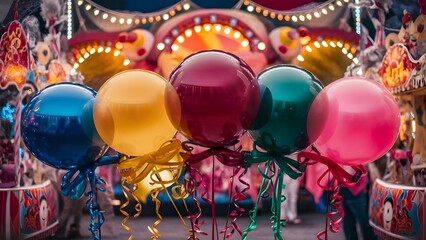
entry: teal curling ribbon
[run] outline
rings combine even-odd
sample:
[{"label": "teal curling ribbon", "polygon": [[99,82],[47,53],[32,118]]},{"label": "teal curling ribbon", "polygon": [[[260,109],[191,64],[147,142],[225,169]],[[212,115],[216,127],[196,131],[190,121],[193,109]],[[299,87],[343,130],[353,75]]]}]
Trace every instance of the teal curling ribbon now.
[{"label": "teal curling ribbon", "polygon": [[[271,219],[273,224],[272,228],[274,233],[275,239],[282,240],[281,231],[282,233],[281,227],[285,226],[286,222],[280,218],[281,203],[285,200],[285,196],[282,196],[282,190],[285,186],[283,183],[284,174],[286,174],[293,179],[296,179],[302,175],[306,168],[306,165],[284,156],[290,154],[288,146],[277,146],[274,138],[268,134],[263,134],[259,140],[260,142],[254,141],[252,152],[243,152],[245,156],[245,160],[248,167],[254,164],[258,163],[258,171],[263,177],[257,200],[253,209],[249,212],[250,220],[249,226],[243,231],[242,240],[246,240],[249,233],[257,228],[256,216],[261,197],[264,198],[270,197],[267,191],[272,184],[274,187],[271,210],[272,214]],[[265,168],[264,173],[261,169],[261,163],[265,163]],[[277,179],[275,184],[272,183],[272,179],[277,174]],[[259,146],[260,146],[267,151],[260,151]],[[275,164],[279,167],[277,173],[275,168]]]}]

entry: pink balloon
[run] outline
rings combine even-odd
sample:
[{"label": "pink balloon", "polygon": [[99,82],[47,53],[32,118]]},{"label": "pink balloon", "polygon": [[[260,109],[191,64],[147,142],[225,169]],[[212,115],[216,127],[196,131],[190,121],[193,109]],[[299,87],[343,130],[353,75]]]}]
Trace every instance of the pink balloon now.
[{"label": "pink balloon", "polygon": [[353,166],[363,164],[374,161],[384,155],[393,145],[398,135],[400,123],[399,108],[394,98],[388,90],[382,85],[369,79],[357,77],[339,79],[323,89],[315,99],[310,109],[308,116],[308,124],[307,128],[309,138],[314,145],[322,155],[331,159],[340,164]]}]

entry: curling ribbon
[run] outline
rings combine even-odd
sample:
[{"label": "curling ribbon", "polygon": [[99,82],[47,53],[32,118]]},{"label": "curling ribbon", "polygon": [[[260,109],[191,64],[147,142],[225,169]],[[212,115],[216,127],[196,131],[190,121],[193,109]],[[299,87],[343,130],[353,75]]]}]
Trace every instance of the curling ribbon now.
[{"label": "curling ribbon", "polygon": [[[291,153],[288,146],[278,146],[275,140],[271,135],[267,133],[263,133],[260,138],[260,141],[253,141],[253,151],[245,151],[244,153],[246,157],[245,160],[249,166],[255,163],[267,162],[267,161],[271,160],[276,163],[283,172],[293,179],[296,179],[302,175],[306,169],[306,165],[284,156]],[[259,151],[260,146],[267,151]]]},{"label": "curling ribbon", "polygon": [[[96,176],[95,171],[97,167],[116,163],[120,157],[120,155],[114,156],[105,156],[98,158],[99,155],[103,154],[108,149],[101,149],[97,147],[89,149],[84,158],[88,158],[87,159],[80,161],[88,163],[87,165],[79,166],[70,170],[63,176],[61,184],[61,191],[65,197],[71,195],[71,198],[79,198],[83,193],[81,186],[86,186],[88,180],[92,190],[84,194],[89,197],[87,198],[86,205],[90,212],[91,220],[89,227],[91,234],[90,238],[93,239],[100,240],[101,238],[100,231],[105,218],[100,210],[97,201],[97,190],[104,192],[106,188],[98,188],[96,184],[106,184],[102,179]],[[78,171],[78,174],[73,179],[73,177]],[[91,159],[95,159],[99,158],[95,161],[91,161]]]},{"label": "curling ribbon", "polygon": [[[189,216],[188,217],[191,224],[191,228],[190,233],[193,235],[187,240],[200,240],[196,235],[197,234],[207,235],[207,233],[201,230],[201,226],[205,223],[203,221],[199,221],[202,213],[201,209],[201,205],[197,197],[197,189],[202,183],[202,174],[188,162],[185,163],[186,173],[184,179],[185,188],[191,197],[195,205],[195,212],[192,212],[186,207]],[[206,185],[205,187],[205,192],[207,192]]]},{"label": "curling ribbon", "polygon": [[[359,180],[362,177],[367,173],[365,168],[363,165],[353,166],[348,166],[354,170],[353,175],[346,171],[338,164],[325,156],[321,156],[317,149],[313,145],[312,147],[313,152],[302,152],[298,153],[298,162],[310,165],[318,163],[324,164],[329,168],[317,179],[317,185],[323,189],[331,192],[330,200],[333,211],[326,214],[326,226],[325,230],[317,234],[317,239],[321,240],[323,235],[325,240],[328,240],[328,234],[327,221],[330,220],[329,226],[328,226],[331,232],[336,233],[340,232],[340,223],[343,219],[345,213],[341,205],[343,198],[339,193],[340,186],[354,186]],[[329,184],[329,186],[322,184],[323,181],[327,174],[332,175],[334,179]]]},{"label": "curling ribbon", "polygon": [[[182,142],[182,148],[187,151],[180,154],[184,158],[190,178],[194,179],[194,172],[196,175],[196,170],[190,166],[197,163],[198,163],[207,158],[212,157],[222,163],[223,165],[233,167],[241,167],[245,166],[244,155],[241,151],[241,147],[235,150],[228,149],[225,146],[213,147],[199,153],[194,154],[192,153],[193,147],[190,145],[198,145],[190,141]],[[199,233],[204,235],[208,235],[199,229],[202,223],[200,225],[201,208],[199,207],[199,203],[195,196],[194,196],[196,189],[195,185],[200,186],[198,185],[202,184],[204,190],[201,196],[202,199],[211,206],[213,212],[214,212],[214,188],[212,188],[212,197],[213,199],[209,199],[206,197],[207,193],[207,186],[201,182],[186,182],[191,185],[188,192],[192,193],[192,198],[196,203],[199,210],[196,214],[191,214],[190,217],[192,229],[191,231],[194,233]],[[212,234],[212,238],[214,238],[214,232],[215,216],[213,213]],[[229,144],[230,146],[234,145],[238,143],[238,141],[235,141]],[[203,176],[200,173],[199,176]],[[214,176],[211,178],[214,179]],[[235,225],[237,224],[233,222]]]},{"label": "curling ribbon", "polygon": [[[123,179],[122,184],[124,192],[130,192],[132,195],[138,202],[136,206],[137,210],[136,218],[141,213],[141,205],[137,197],[133,193],[135,189],[131,190],[127,186],[125,189],[125,183],[136,184],[149,176],[153,184],[161,184],[161,187],[156,188],[151,191],[151,196],[156,205],[156,212],[158,219],[148,228],[151,233],[151,239],[157,239],[160,235],[160,231],[155,227],[160,224],[163,218],[159,212],[159,210],[161,203],[157,197],[161,190],[165,190],[170,199],[174,204],[173,200],[166,188],[165,184],[177,183],[177,186],[172,187],[173,198],[178,199],[184,199],[187,195],[184,187],[181,186],[178,182],[179,175],[184,164],[183,160],[179,157],[177,161],[172,161],[173,157],[177,155],[181,149],[181,143],[178,139],[173,139],[162,144],[157,150],[142,156],[130,158],[123,157],[117,165]],[[132,233],[131,228],[125,224],[129,218],[129,214],[124,209],[130,202],[128,195],[125,193],[126,201],[120,209],[120,210],[125,216],[122,222],[122,226],[129,232]],[[161,171],[169,171],[173,173],[173,179],[164,181],[158,176]],[[174,206],[185,227],[189,231],[185,222],[175,204]],[[132,235],[128,238],[132,240]]]},{"label": "curling ribbon", "polygon": [[[224,234],[224,239],[227,239],[231,237],[236,230],[242,236],[242,232],[240,228],[237,224],[237,220],[245,213],[245,209],[239,206],[238,202],[245,200],[247,198],[245,193],[249,190],[250,186],[247,182],[242,179],[249,169],[245,168],[235,167],[233,173],[231,177],[230,194],[232,199],[232,203],[235,209],[229,215],[234,218],[228,226],[228,216],[226,222],[226,227],[220,232]],[[232,194],[234,184],[234,180],[237,176],[240,184],[246,186],[241,190],[239,190],[238,186],[235,186],[235,193]],[[227,233],[229,229],[230,233]],[[231,200],[230,202],[229,204],[231,204]],[[229,208],[228,211],[229,213]]]},{"label": "curling ribbon", "polygon": [[259,173],[262,177],[262,181],[260,187],[258,196],[254,207],[249,212],[250,222],[247,228],[243,230],[242,239],[242,240],[246,240],[248,236],[249,233],[257,228],[257,221],[256,219],[259,206],[261,198],[265,198],[269,197],[268,190],[271,185],[272,181],[272,179],[275,175],[275,167],[274,163],[270,160],[269,160],[264,163],[265,168],[264,173],[261,169],[261,164],[257,165],[257,169]]}]

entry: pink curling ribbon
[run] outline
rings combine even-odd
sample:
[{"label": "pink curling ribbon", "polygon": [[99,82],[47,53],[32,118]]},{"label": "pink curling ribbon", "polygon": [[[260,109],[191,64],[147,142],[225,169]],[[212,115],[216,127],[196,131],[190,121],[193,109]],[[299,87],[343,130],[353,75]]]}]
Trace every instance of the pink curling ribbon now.
[{"label": "pink curling ribbon", "polygon": [[[216,159],[224,165],[227,166],[240,168],[245,166],[244,156],[241,152],[241,147],[235,150],[231,150],[225,147],[216,147],[210,148],[202,152],[194,154],[190,153],[193,149],[192,145],[196,145],[193,143],[188,141],[182,143],[182,148],[188,152],[180,153],[186,163],[188,173],[190,178],[194,178],[194,175],[197,174],[202,177],[200,173],[194,169],[191,165],[198,163],[210,157],[213,157],[213,170],[214,168],[214,159]],[[188,189],[188,192],[190,192],[194,201],[199,209],[199,214],[191,214],[190,217],[192,228],[194,233],[199,233],[204,235],[208,235],[205,232],[201,231],[199,227],[203,224],[199,220],[201,213],[201,208],[199,207],[199,203],[196,199],[196,196],[194,196],[196,187],[194,186],[201,184],[204,190],[201,196],[202,199],[211,206],[212,212],[212,239],[215,239],[215,230],[217,227],[217,223],[214,204],[214,171],[212,171],[212,199],[207,198],[207,185],[200,179],[197,185],[197,180],[193,180],[192,185],[187,187],[194,187],[194,189]],[[234,145],[238,142],[234,142],[229,145]],[[243,208],[238,207],[239,210]],[[235,218],[237,216],[231,215]],[[237,224],[233,221],[235,225]],[[240,200],[240,197],[237,198]]]},{"label": "pink curling ribbon", "polygon": [[[235,168],[231,177],[230,191],[230,195],[232,195],[232,203],[234,206],[234,210],[230,213],[230,217],[234,217],[232,221],[228,226],[228,216],[226,222],[226,226],[220,233],[224,233],[224,239],[230,238],[236,230],[242,236],[242,230],[237,224],[237,220],[245,213],[245,209],[239,206],[238,203],[246,199],[247,198],[245,193],[249,190],[250,186],[247,182],[242,179],[247,172],[248,168],[242,168],[238,167]],[[237,186],[235,186],[235,193],[232,194],[233,187],[234,183],[234,179],[238,176],[238,181],[245,186],[242,190]],[[230,203],[231,205],[231,200]]]},{"label": "pink curling ribbon", "polygon": [[[322,236],[326,240],[328,239],[328,229],[334,233],[340,232],[340,223],[343,219],[345,213],[341,205],[343,198],[339,193],[340,186],[352,186],[356,184],[360,178],[367,173],[365,167],[361,165],[355,166],[350,166],[355,172],[352,174],[346,171],[338,164],[332,160],[324,156],[321,156],[316,148],[312,145],[313,152],[300,152],[297,158],[299,162],[308,165],[319,163],[325,164],[329,168],[317,179],[317,185],[324,190],[331,191],[330,201],[332,209],[334,208],[335,210],[326,214],[326,226],[325,230],[317,234],[317,240],[323,240]],[[332,175],[334,178],[328,186],[321,183],[327,175]],[[330,221],[330,222],[327,229],[327,222]]]}]

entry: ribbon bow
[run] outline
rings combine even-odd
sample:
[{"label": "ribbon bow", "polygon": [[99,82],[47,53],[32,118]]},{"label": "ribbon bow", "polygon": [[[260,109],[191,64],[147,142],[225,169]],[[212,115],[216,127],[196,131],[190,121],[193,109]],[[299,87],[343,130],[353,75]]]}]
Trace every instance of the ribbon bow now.
[{"label": "ribbon bow", "polygon": [[[312,147],[313,152],[300,152],[298,155],[298,161],[305,164],[310,165],[318,163],[318,162],[326,165],[329,168],[318,178],[317,183],[318,186],[325,190],[331,191],[330,200],[331,206],[334,211],[326,213],[326,226],[328,220],[330,220],[329,227],[330,231],[334,233],[340,232],[340,222],[344,219],[345,213],[341,205],[343,198],[340,194],[340,186],[352,186],[356,184],[359,180],[362,177],[366,174],[366,170],[364,166],[360,165],[356,166],[349,166],[355,171],[352,175],[344,169],[338,164],[332,160],[324,156],[321,156],[318,150],[313,146]],[[332,174],[335,179],[328,186],[322,184],[322,180],[326,177],[327,174]],[[321,240],[323,235],[328,240],[327,226],[324,231],[319,232],[316,239]],[[333,182],[337,180],[337,186]]]},{"label": "ribbon bow", "polygon": [[[282,240],[281,231],[282,233],[281,227],[285,225],[286,221],[280,218],[281,212],[280,213],[281,203],[285,201],[286,197],[282,195],[282,190],[285,186],[283,183],[284,174],[286,174],[293,179],[296,179],[302,175],[306,169],[306,165],[285,156],[291,153],[290,147],[284,145],[282,146],[278,146],[275,139],[269,133],[263,133],[258,140],[253,143],[253,150],[250,152],[245,152],[247,165],[249,166],[255,163],[265,163],[265,172],[262,172],[259,164],[258,171],[263,177],[257,200],[254,208],[249,212],[250,220],[249,226],[244,231],[242,239],[247,239],[248,233],[257,228],[256,218],[258,206],[261,197],[268,197],[268,188],[273,185],[272,205],[271,210],[272,214],[271,218],[273,226],[272,227],[275,239]],[[275,184],[272,184],[273,178],[277,174],[277,179]],[[279,166],[278,173],[275,169],[275,164]],[[266,149],[266,151],[260,150],[261,148]],[[271,170],[272,174],[267,173]]]},{"label": "ribbon bow", "polygon": [[[241,147],[235,150],[232,150],[222,146],[218,147],[213,147],[206,150],[202,152],[194,154],[192,153],[193,147],[188,144],[195,144],[189,141],[187,142],[183,142],[182,145],[183,149],[187,151],[180,154],[185,161],[191,164],[195,164],[200,162],[205,159],[214,156],[224,165],[232,167],[245,166],[244,155],[241,151]],[[232,145],[234,145],[237,143],[233,142]]]},{"label": "ribbon bow", "polygon": [[[122,225],[128,232],[132,233],[131,228],[125,224],[129,218],[129,214],[123,209],[131,203],[127,193],[128,191],[137,202],[135,208],[137,212],[133,217],[138,217],[142,210],[142,206],[137,197],[133,194],[137,189],[137,184],[147,177],[149,176],[152,184],[159,184],[162,186],[156,188],[151,191],[151,196],[156,205],[156,212],[158,219],[148,228],[152,235],[151,239],[157,239],[160,235],[160,231],[156,228],[161,222],[163,218],[159,212],[161,203],[157,195],[163,190],[165,190],[187,230],[189,231],[178,209],[174,203],[172,197],[166,189],[166,184],[171,184],[176,183],[176,186],[172,186],[172,194],[174,199],[184,199],[187,195],[185,188],[180,184],[178,182],[182,167],[185,164],[181,158],[173,159],[181,151],[181,143],[178,139],[173,139],[162,144],[159,149],[144,155],[132,158],[126,157],[121,158],[117,166],[120,171],[122,178],[122,185],[126,198],[126,202],[120,207],[120,211],[125,215]],[[165,180],[160,178],[160,173],[163,171],[168,171],[173,172],[173,178]],[[133,188],[132,190],[124,184],[127,183],[133,184]],[[132,235],[128,238],[132,240]]]},{"label": "ribbon bow", "polygon": [[[295,160],[289,158],[284,155],[289,155],[290,151],[289,146],[277,146],[275,139],[271,135],[267,133],[263,133],[260,138],[259,142],[254,140],[253,149],[250,153],[249,151],[244,152],[248,166],[250,166],[255,163],[260,163],[264,162],[271,161],[275,162],[287,175],[293,179],[296,179],[302,175],[306,169],[306,165],[302,164]],[[266,151],[262,151],[258,148],[268,149]]]},{"label": "ribbon bow", "polygon": [[[89,149],[85,156],[78,162],[85,163],[85,164],[75,167],[70,170],[62,177],[61,190],[65,196],[69,196],[73,199],[79,198],[85,191],[88,180],[91,187],[91,190],[85,194],[88,198],[86,205],[89,210],[91,217],[91,222],[89,226],[91,233],[90,238],[100,240],[100,229],[104,221],[104,217],[98,206],[97,199],[97,190],[104,191],[106,189],[96,187],[97,184],[105,184],[105,182],[100,178],[96,176],[95,171],[98,166],[113,164],[117,162],[120,156],[108,156],[98,157],[107,150],[102,151],[102,149],[98,147],[94,147]],[[78,172],[77,176],[72,179],[72,177]],[[92,160],[98,158],[96,161]]]}]

